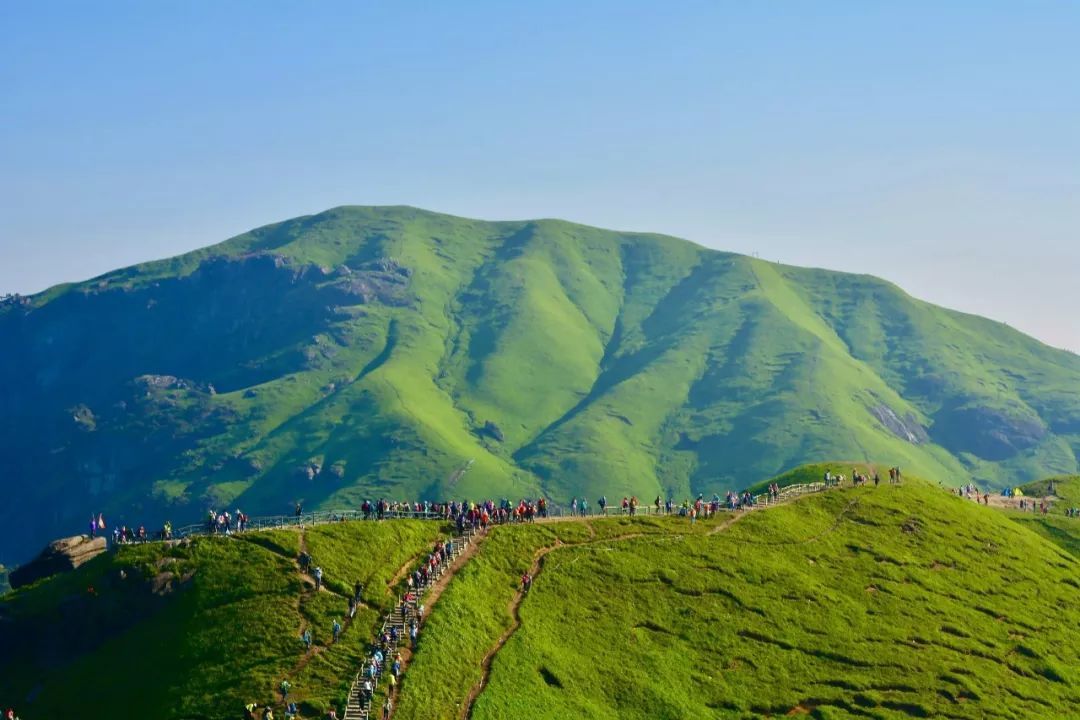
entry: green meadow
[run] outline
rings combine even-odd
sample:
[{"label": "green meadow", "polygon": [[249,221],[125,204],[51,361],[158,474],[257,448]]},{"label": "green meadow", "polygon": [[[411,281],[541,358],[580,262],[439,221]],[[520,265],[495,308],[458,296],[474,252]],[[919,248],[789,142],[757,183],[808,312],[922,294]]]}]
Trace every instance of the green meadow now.
[{"label": "green meadow", "polygon": [[[442,598],[404,684],[397,717],[418,719],[551,717],[629,718],[778,717],[801,714],[822,718],[896,717],[1037,718],[1080,717],[1080,627],[1069,619],[1080,617],[1080,560],[996,510],[980,507],[916,480],[902,485],[828,491],[763,512],[752,512],[730,524],[726,515],[692,525],[680,518],[643,521],[601,520],[566,524],[569,534],[548,527],[498,528],[485,542],[480,558],[461,574]],[[543,549],[549,549],[533,589],[512,612],[520,576]],[[469,697],[484,676],[481,665],[509,629],[513,629],[490,663],[490,674],[468,712]]]}]

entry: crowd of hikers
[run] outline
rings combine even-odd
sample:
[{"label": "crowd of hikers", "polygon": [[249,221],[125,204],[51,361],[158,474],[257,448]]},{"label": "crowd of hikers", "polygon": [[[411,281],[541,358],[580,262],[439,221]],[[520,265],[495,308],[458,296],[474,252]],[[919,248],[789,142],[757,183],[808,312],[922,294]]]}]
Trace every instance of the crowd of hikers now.
[{"label": "crowd of hikers", "polygon": [[[462,501],[439,502],[417,501],[364,500],[358,512],[350,515],[367,520],[381,520],[391,518],[432,518],[456,522],[460,532],[466,525],[483,529],[493,525],[532,521],[549,517],[549,500],[543,496],[536,499],[523,499],[514,504],[507,498],[498,501],[491,499],[479,503]],[[658,494],[651,509],[653,514],[678,515],[692,520],[713,515],[721,509],[736,510],[753,507],[760,497],[746,491],[739,493],[728,491],[722,500],[717,493],[707,502],[701,494],[695,501],[685,500],[679,504],[670,496],[665,500]],[[206,534],[227,536],[249,530],[250,517],[238,508],[233,513],[228,510],[208,510],[204,527]],[[160,529],[150,534],[143,524],[136,528],[120,525],[113,528],[112,538],[115,545],[174,539],[172,521],[166,521]],[[596,500],[597,515],[620,513],[634,518],[642,505],[636,496],[623,496],[620,505],[611,506],[605,495]],[[566,508],[559,508],[557,513],[583,517],[592,515],[591,503],[584,497],[573,497]],[[104,514],[91,514],[89,525],[89,536],[108,535]],[[838,486],[844,482],[844,476],[825,472],[825,487]],[[296,503],[294,509],[295,524],[303,526],[306,517],[301,503]],[[771,499],[779,499],[780,487],[774,483],[768,486],[765,494]],[[852,476],[855,486],[869,482],[870,478],[853,471]],[[889,468],[890,482],[899,482],[900,468]],[[329,515],[329,520],[344,521],[351,517],[346,512]],[[880,479],[875,471],[873,481],[876,485]]]},{"label": "crowd of hikers", "polygon": [[[1006,505],[1022,511],[1045,515],[1049,515],[1054,503],[1045,497],[1027,497],[1021,488],[1009,488],[1001,489],[1000,497],[1006,499]],[[968,483],[949,491],[955,494],[986,506],[990,506],[990,495],[988,491],[982,491],[973,483]],[[1066,517],[1075,518],[1080,517],[1080,508],[1074,507],[1066,507],[1063,512]],[[1052,483],[1047,492],[1048,497],[1054,495],[1054,488]]]},{"label": "crowd of hikers", "polygon": [[[360,701],[366,704],[374,701],[376,684],[381,680],[387,683],[388,691],[382,705],[383,718],[388,718],[391,712],[395,690],[403,675],[404,667],[401,645],[407,637],[410,650],[415,650],[425,611],[421,596],[450,564],[461,540],[448,539],[435,543],[427,555],[404,580],[403,593],[395,611],[389,615],[379,635],[369,648],[361,670]],[[324,572],[308,552],[301,551],[296,559],[301,570],[313,580],[316,593],[320,591],[324,584]],[[284,718],[288,720],[299,716],[298,707],[290,698],[293,684],[285,677],[277,687]],[[274,705],[262,705],[253,702],[245,705],[246,717],[252,720],[274,720]],[[363,585],[359,580],[354,583],[352,593],[348,598],[348,618],[352,619],[363,600]],[[303,653],[308,654],[315,652],[311,628],[307,626],[299,636]],[[337,643],[344,629],[340,619],[334,619],[331,626],[331,643]],[[467,529],[474,527],[470,513],[460,508],[459,523]],[[328,712],[327,720],[337,720],[337,712],[333,709]]]}]

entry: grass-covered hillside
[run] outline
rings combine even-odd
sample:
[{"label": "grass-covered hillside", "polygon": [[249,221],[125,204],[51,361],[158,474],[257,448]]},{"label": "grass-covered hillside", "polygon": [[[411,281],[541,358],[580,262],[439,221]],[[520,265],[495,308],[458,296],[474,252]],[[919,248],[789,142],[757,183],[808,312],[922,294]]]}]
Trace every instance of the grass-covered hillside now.
[{"label": "grass-covered hillside", "polygon": [[0,305],[0,451],[7,502],[0,506],[0,563],[20,563],[49,539],[81,530],[91,512],[105,511],[110,522],[134,524],[200,519],[207,507],[238,506],[252,514],[285,512],[299,499],[309,507],[354,505],[365,497],[519,496],[543,491],[562,501],[572,496],[686,494],[738,488],[816,458],[889,459],[908,470],[944,480],[998,485],[1076,471],[1080,437],[1080,357],[1046,347],[1002,324],[929,305],[876,278],[789,267],[708,249],[660,235],[614,232],[557,221],[482,222],[405,208],[345,207],[264,227],[189,255],[133,267]]},{"label": "grass-covered hillside", "polygon": [[[496,530],[444,593],[407,674],[395,718],[402,720],[514,718],[718,718],[806,716],[822,718],[1067,718],[1080,712],[1080,560],[991,508],[982,507],[917,481],[902,485],[833,490],[731,521],[727,515],[690,525],[686,519],[609,520]],[[522,597],[518,578],[531,567],[536,573],[532,590]]]},{"label": "grass-covered hillside", "polygon": [[[1080,508],[1080,476],[1062,476],[1034,482],[1022,487],[1023,492],[1030,498],[1048,498],[1051,506],[1047,514],[1034,510],[1022,512],[1015,509],[1009,510],[1008,514],[1014,520],[1023,524],[1029,529],[1056,543],[1075,556],[1080,557],[1080,517],[1066,517],[1066,509]],[[1050,495],[1051,483],[1055,492]]]},{"label": "grass-covered hillside", "polygon": [[[0,706],[17,708],[24,720],[132,717],[225,720],[241,717],[245,703],[271,701],[282,678],[293,683],[293,695],[310,718],[340,704],[378,624],[394,597],[388,585],[447,530],[435,521],[345,522],[307,529],[258,532],[235,538],[202,538],[172,546],[159,543],[127,547],[98,557],[75,571],[47,579],[0,597]],[[295,560],[302,547],[325,572],[326,588],[317,594],[310,578],[301,574]],[[357,580],[365,584],[364,603],[351,621],[347,619],[348,599]],[[308,654],[299,637],[310,627],[315,648]],[[339,641],[332,643],[332,624],[336,618],[345,625]]]},{"label": "grass-covered hillside", "polygon": [[[1022,517],[964,499],[910,478],[903,485],[833,489],[762,510],[721,514],[692,523],[683,517],[590,517],[499,527],[475,539],[472,553],[433,602],[395,699],[396,720],[444,720],[502,718],[736,718],[806,716],[820,718],[1070,718],[1080,704],[1080,559]],[[0,656],[0,705],[14,705],[25,720],[66,717],[112,718],[120,707],[154,718],[236,718],[245,702],[267,702],[281,678],[289,678],[303,718],[320,718],[341,702],[404,570],[412,567],[445,528],[432,521],[345,522],[297,531],[253,532],[241,538],[202,538],[189,543],[128,547],[0,598],[0,647],[19,649]],[[330,623],[344,614],[347,590],[358,579],[366,583],[365,604],[337,643],[330,643]],[[293,560],[304,547],[326,571],[327,589],[316,594]],[[312,627],[316,650],[305,654],[298,635]],[[522,593],[519,580],[526,571],[535,576],[531,591]]]}]

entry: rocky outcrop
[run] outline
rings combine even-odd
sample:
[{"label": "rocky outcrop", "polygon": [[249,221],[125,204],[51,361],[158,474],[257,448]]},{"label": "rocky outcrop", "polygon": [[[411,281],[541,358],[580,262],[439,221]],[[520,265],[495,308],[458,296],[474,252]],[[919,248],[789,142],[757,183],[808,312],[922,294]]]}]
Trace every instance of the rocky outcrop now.
[{"label": "rocky outcrop", "polygon": [[902,418],[886,404],[882,403],[870,408],[871,414],[887,429],[898,437],[916,445],[925,444],[929,439],[926,430],[920,425],[918,420],[911,412]]},{"label": "rocky outcrop", "polygon": [[333,283],[333,287],[344,294],[343,303],[355,303],[364,304],[379,303],[390,306],[409,306],[413,300],[407,291],[412,274],[411,270],[392,259],[382,258],[362,264],[356,268],[341,266],[336,273],[338,279]]},{"label": "rocky outcrop", "polygon": [[90,538],[86,534],[52,541],[37,558],[12,571],[9,576],[11,587],[17,588],[52,575],[73,570],[88,561],[106,551],[106,541],[104,537]]}]

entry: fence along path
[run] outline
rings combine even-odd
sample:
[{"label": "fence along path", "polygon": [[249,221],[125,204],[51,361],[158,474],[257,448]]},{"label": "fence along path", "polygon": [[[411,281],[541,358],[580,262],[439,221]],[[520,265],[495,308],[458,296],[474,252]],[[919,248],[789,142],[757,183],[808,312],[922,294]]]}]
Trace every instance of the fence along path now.
[{"label": "fence along path", "polygon": [[[416,519],[452,522],[454,518],[444,509],[432,510],[397,509],[384,511],[380,518],[375,511],[366,513],[360,510],[322,510],[293,515],[251,516],[246,523],[244,532],[307,526],[345,521],[388,519]],[[766,492],[753,496],[755,506],[772,504],[802,494],[824,490],[826,485],[822,482],[787,486],[781,489],[779,498],[773,498]],[[174,530],[172,537],[176,539],[194,536],[218,534],[222,532],[208,522],[189,524]],[[575,515],[576,511],[570,508],[551,504],[548,509],[548,517],[557,519]],[[672,513],[666,513],[663,509],[659,512],[652,506],[641,504],[636,509],[636,514],[643,515],[677,514],[678,509],[674,508]],[[596,514],[600,516],[614,516],[628,514],[620,507],[609,507],[606,512]],[[593,515],[593,510],[589,507],[588,514]],[[721,510],[729,510],[722,506]]]},{"label": "fence along path", "polygon": [[[372,715],[372,702],[381,678],[388,672],[400,644],[409,642],[409,620],[416,619],[418,634],[422,629],[427,616],[420,616],[419,609],[430,592],[444,574],[456,572],[473,541],[474,530],[468,529],[450,540],[451,549],[440,563],[435,566],[424,586],[397,598],[392,609],[385,617],[381,625],[375,645],[380,647],[384,656],[383,662],[377,665],[373,664],[374,651],[370,654],[354,678],[348,694],[344,720],[368,720]],[[365,692],[364,681],[371,681],[371,692]],[[374,675],[367,673],[368,667],[375,667]],[[396,638],[392,629],[397,629]]]}]

